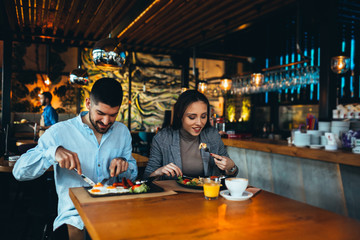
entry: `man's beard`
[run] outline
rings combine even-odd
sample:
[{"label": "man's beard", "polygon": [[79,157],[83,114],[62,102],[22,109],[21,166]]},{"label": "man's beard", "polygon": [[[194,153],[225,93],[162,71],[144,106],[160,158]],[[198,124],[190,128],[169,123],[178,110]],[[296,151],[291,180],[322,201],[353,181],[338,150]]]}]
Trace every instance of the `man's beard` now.
[{"label": "man's beard", "polygon": [[94,122],[91,117],[91,114],[89,110],[89,119],[92,125],[97,132],[101,134],[105,134],[110,128],[110,126],[114,123],[109,123],[108,126],[108,128],[104,129],[99,128],[97,124],[98,123],[103,123],[100,121]]}]

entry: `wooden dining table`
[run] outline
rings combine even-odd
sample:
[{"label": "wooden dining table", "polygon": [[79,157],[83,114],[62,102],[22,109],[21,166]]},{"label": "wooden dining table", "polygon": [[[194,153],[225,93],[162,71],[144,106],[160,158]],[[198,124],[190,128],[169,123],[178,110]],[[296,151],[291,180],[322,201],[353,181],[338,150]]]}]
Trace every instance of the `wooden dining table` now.
[{"label": "wooden dining table", "polygon": [[360,222],[356,220],[322,209],[271,193],[263,190],[251,198],[245,201],[230,201],[220,196],[217,200],[210,201],[205,199],[201,190],[197,192],[184,192],[178,191],[177,194],[145,198],[124,199],[120,196],[109,200],[105,197],[90,199],[84,189],[72,187],[69,191],[70,197],[79,213],[92,240],[131,239],[216,239],[277,239],[360,239]]}]

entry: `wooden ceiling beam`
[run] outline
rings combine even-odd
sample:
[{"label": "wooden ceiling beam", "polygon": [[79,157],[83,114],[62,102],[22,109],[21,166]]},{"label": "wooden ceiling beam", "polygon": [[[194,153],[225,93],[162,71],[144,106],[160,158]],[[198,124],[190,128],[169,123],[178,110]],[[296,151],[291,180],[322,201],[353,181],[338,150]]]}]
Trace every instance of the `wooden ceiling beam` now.
[{"label": "wooden ceiling beam", "polygon": [[[190,44],[193,45],[202,45],[202,43],[206,43],[210,41],[209,39],[215,40],[223,37],[229,34],[234,32],[234,28],[235,30],[239,25],[239,23],[247,23],[251,22],[254,23],[254,21],[260,21],[260,19],[264,17],[271,12],[275,11],[280,7],[276,5],[276,2],[274,2],[268,6],[264,6],[264,10],[259,12],[255,9],[250,9],[245,14],[238,18],[234,19],[230,21],[228,26],[224,27],[222,26],[218,26],[214,28],[212,32],[208,32],[210,33],[205,37],[209,40],[204,41],[200,36],[194,36]],[[180,47],[184,47],[183,44],[180,43]],[[282,1],[278,1],[281,3],[282,5]]]},{"label": "wooden ceiling beam", "polygon": [[[197,11],[193,14],[189,13],[186,17],[186,19],[191,19],[184,24],[180,24],[173,25],[173,29],[177,30],[173,32],[169,31],[169,34],[164,35],[166,34],[162,33],[159,37],[162,39],[157,39],[160,46],[164,46],[169,43],[175,40],[183,41],[187,38],[180,37],[192,33],[197,29],[205,29],[211,26],[210,24],[214,22],[218,22],[222,14],[224,14],[223,11],[228,11],[228,9],[233,9],[232,2],[228,1],[216,2],[215,7],[213,4],[215,3],[210,1],[209,3],[199,7]],[[195,33],[199,35],[199,32]]]},{"label": "wooden ceiling beam", "polygon": [[40,28],[40,30],[42,26],[43,10],[42,6],[43,4],[43,0],[36,0],[36,28]]},{"label": "wooden ceiling beam", "polygon": [[105,21],[103,18],[100,23],[99,27],[96,32],[95,30],[94,38],[97,39],[101,38],[100,39],[108,37],[108,36],[114,28],[110,25],[116,26],[115,23],[115,19],[117,19],[117,21],[121,21],[126,17],[125,13],[129,11],[133,5],[133,2],[129,2],[123,1],[121,3],[117,4],[112,4],[106,9],[105,9],[103,17],[105,16]]},{"label": "wooden ceiling beam", "polygon": [[57,6],[56,5],[56,10],[54,18],[53,35],[56,35],[57,33],[58,28],[62,29],[62,27],[60,25],[60,21],[63,15],[65,3],[66,0],[59,0]]},{"label": "wooden ceiling beam", "polygon": [[22,11],[24,19],[24,26],[30,26],[30,22],[32,21],[30,21],[29,6],[29,0],[22,0]]},{"label": "wooden ceiling beam", "polygon": [[77,20],[80,14],[79,11],[79,6],[82,6],[81,3],[84,3],[80,0],[73,0],[72,3],[69,14],[67,14],[65,26],[64,24],[64,34],[66,37],[69,33],[70,29],[75,28],[78,23],[77,24]]},{"label": "wooden ceiling beam", "polygon": [[[222,28],[222,29],[227,27],[226,25],[230,22],[232,17],[237,16],[243,16],[244,14],[249,15],[250,11],[253,15],[255,10],[255,6],[260,2],[253,1],[249,4],[245,5],[240,1],[236,4],[231,4],[233,5],[231,9],[224,9],[219,11],[220,13],[207,18],[206,20],[199,24],[196,24],[193,28],[186,31],[180,33],[179,39],[174,40],[170,41],[168,40],[159,44],[163,44],[171,46],[178,44],[184,43],[184,40],[188,41],[195,37],[204,39],[205,36],[203,36],[199,33],[203,32],[207,34],[210,33],[215,32],[214,28]],[[236,22],[237,26],[246,23],[246,20]]]},{"label": "wooden ceiling beam", "polygon": [[49,24],[49,8],[51,7],[50,5],[50,1],[52,0],[44,0],[45,5],[44,3],[43,7],[44,5],[43,12],[43,24],[41,29],[43,34],[45,33],[48,28]]},{"label": "wooden ceiling beam", "polygon": [[90,34],[94,32],[94,29],[98,29],[100,25],[103,20],[104,12],[106,11],[106,7],[102,6],[106,4],[108,5],[111,4],[107,1],[103,0],[101,0],[97,6],[97,7],[92,17],[89,22],[89,26],[92,26],[86,29],[83,35],[84,39],[85,38],[89,37]]},{"label": "wooden ceiling beam", "polygon": [[78,23],[76,28],[74,32],[74,37],[77,37],[79,33],[83,34],[84,33],[83,31],[84,27],[85,29],[89,27],[89,21],[94,12],[96,11],[98,2],[97,0],[87,0],[84,5],[84,9],[83,7],[79,20],[80,19],[79,23]]},{"label": "wooden ceiling beam", "polygon": [[22,15],[20,0],[15,0],[14,3],[15,1],[15,6],[17,18],[18,26],[21,31],[23,30],[24,23],[23,18],[23,13]]},{"label": "wooden ceiling beam", "polygon": [[32,32],[34,32],[36,24],[35,26],[35,0],[30,0],[29,5],[30,10],[29,8],[30,27]]},{"label": "wooden ceiling beam", "polygon": [[130,10],[137,8],[135,1],[131,1],[130,3],[124,3],[124,7],[119,4],[115,7],[114,16],[112,14],[111,18],[113,22],[113,26],[111,30],[109,32],[111,31],[113,37],[115,38],[128,24],[128,22],[130,22],[134,19],[130,19],[131,17],[127,14],[132,11]]},{"label": "wooden ceiling beam", "polygon": [[16,10],[13,4],[9,1],[1,1],[3,2],[7,17],[7,23],[8,23],[11,30],[15,32],[19,30],[19,26],[15,23],[18,22],[17,17]]},{"label": "wooden ceiling beam", "polygon": [[[159,34],[159,32],[165,31],[169,30],[166,27],[166,22],[176,21],[180,18],[181,20],[181,16],[188,11],[192,11],[194,8],[192,4],[187,4],[183,1],[177,1],[167,6],[163,6],[168,8],[160,13],[159,13],[157,17],[150,16],[151,19],[145,20],[141,27],[134,28],[134,30],[129,33],[128,41],[134,40],[134,43],[138,44],[142,44],[147,38],[148,40],[150,36],[154,38],[154,33]],[[175,14],[168,15],[167,12],[175,12]]]},{"label": "wooden ceiling beam", "polygon": [[[127,41],[129,37],[133,36],[132,32],[138,30],[138,29],[143,30],[143,28],[146,24],[146,21],[154,16],[158,14],[159,11],[162,11],[163,7],[168,5],[169,1],[162,1],[156,2],[149,10],[148,8],[156,1],[152,1],[154,2],[150,4],[145,7],[144,7],[142,11],[137,13],[136,16],[134,14],[132,21],[128,22],[123,28],[124,31],[127,27],[128,28],[124,34],[118,38],[121,42],[124,38]],[[134,24],[133,22],[142,14],[143,14]],[[116,35],[119,36],[122,32],[118,31],[120,32]],[[147,9],[148,9],[146,13],[143,12]]]}]

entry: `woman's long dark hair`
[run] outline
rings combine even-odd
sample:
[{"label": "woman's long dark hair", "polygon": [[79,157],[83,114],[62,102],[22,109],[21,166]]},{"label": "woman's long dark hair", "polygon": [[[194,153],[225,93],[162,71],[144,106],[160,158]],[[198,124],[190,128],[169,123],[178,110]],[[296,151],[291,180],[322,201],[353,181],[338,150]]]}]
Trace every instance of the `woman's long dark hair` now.
[{"label": "woman's long dark hair", "polygon": [[200,101],[204,102],[207,106],[207,121],[204,127],[205,128],[211,127],[209,118],[210,106],[209,102],[205,95],[195,90],[187,90],[187,91],[181,94],[178,99],[174,106],[174,112],[172,126],[173,129],[176,130],[180,129],[182,126],[182,119],[185,112],[189,105],[195,102]]}]

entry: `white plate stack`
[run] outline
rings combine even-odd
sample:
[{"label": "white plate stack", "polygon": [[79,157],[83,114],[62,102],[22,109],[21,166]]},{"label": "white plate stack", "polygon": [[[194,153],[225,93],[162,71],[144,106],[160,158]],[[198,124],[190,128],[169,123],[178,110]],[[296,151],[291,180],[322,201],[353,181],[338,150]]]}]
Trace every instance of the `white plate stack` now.
[{"label": "white plate stack", "polygon": [[324,132],[330,132],[331,128],[331,122],[327,122],[319,121],[318,124],[318,130]]},{"label": "white plate stack", "polygon": [[332,121],[331,124],[331,132],[337,135],[339,139],[341,137],[342,133],[348,132],[350,127],[350,122],[348,121]]},{"label": "white plate stack", "polygon": [[299,131],[295,132],[295,134],[294,145],[298,147],[305,147],[310,145],[310,139],[311,135],[306,133],[302,133]]}]

